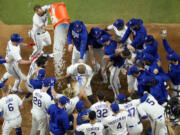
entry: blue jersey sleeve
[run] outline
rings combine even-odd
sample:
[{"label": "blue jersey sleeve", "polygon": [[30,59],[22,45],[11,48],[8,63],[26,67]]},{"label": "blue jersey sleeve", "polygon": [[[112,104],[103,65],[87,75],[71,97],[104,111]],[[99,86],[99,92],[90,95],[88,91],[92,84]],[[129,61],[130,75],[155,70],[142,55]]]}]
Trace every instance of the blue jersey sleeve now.
[{"label": "blue jersey sleeve", "polygon": [[85,51],[86,51],[87,43],[88,37],[88,33],[86,28],[83,24],[83,33],[81,33],[81,40],[80,53],[80,59],[83,59]]},{"label": "blue jersey sleeve", "polygon": [[121,42],[124,43],[125,43],[127,39],[131,33],[132,32],[129,27],[128,28],[125,33],[123,37]]},{"label": "blue jersey sleeve", "polygon": [[137,44],[138,45],[141,41],[142,43],[142,39],[143,41],[145,36],[144,33],[145,32],[138,32],[135,34],[137,34],[134,38],[131,44],[134,48],[138,48]]},{"label": "blue jersey sleeve", "polygon": [[64,129],[66,130],[70,130],[71,128],[70,129],[70,124],[67,112],[65,114],[64,112],[63,119],[63,123],[62,124]]},{"label": "blue jersey sleeve", "polygon": [[67,41],[68,45],[71,44],[72,44],[72,37],[73,39],[72,34],[72,29],[73,23],[71,23],[68,30],[67,37]]},{"label": "blue jersey sleeve", "polygon": [[171,48],[166,39],[163,39],[163,43],[164,47],[168,54],[176,53],[175,52],[175,51],[171,49]]}]

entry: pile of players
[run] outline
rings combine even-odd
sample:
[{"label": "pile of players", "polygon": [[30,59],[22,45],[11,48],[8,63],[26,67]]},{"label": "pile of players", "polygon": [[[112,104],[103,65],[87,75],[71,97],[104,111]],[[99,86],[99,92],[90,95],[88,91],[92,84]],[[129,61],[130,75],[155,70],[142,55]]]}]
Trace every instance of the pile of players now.
[{"label": "pile of players", "polygon": [[[32,102],[33,106],[31,110],[32,116],[32,122],[31,135],[35,135],[39,129],[41,135],[45,135],[48,131],[53,135],[62,135],[69,132],[77,134],[94,135],[98,134],[117,135],[138,135],[142,133],[143,127],[140,119],[147,119],[151,122],[152,134],[157,135],[167,134],[167,130],[165,122],[164,107],[165,101],[168,100],[167,85],[167,81],[171,82],[170,88],[179,90],[180,82],[180,66],[179,62],[180,58],[178,54],[172,50],[166,39],[166,32],[162,34],[164,47],[168,54],[166,58],[170,61],[168,73],[164,72],[161,66],[161,60],[158,51],[158,43],[152,35],[148,35],[141,19],[133,18],[125,25],[123,20],[119,19],[114,23],[103,30],[97,27],[92,27],[89,33],[81,20],[70,23],[67,35],[68,51],[72,53],[72,64],[67,68],[67,72],[65,76],[49,78],[46,77],[46,72],[45,68],[49,57],[53,57],[53,54],[43,54],[36,56],[31,56],[29,60],[22,60],[20,53],[20,45],[27,46],[33,46],[39,43],[31,44],[22,43],[23,39],[19,34],[12,34],[7,46],[6,55],[5,59],[0,59],[1,64],[4,63],[7,71],[1,80],[1,84],[3,96],[0,101],[0,113],[4,120],[2,131],[4,135],[10,134],[12,128],[16,128],[16,135],[22,135],[21,126],[22,118],[19,109],[32,93],[33,97]],[[105,95],[103,91],[92,92],[91,85],[91,80],[95,74],[101,73],[102,77],[102,84],[108,83],[108,78],[106,73],[109,68],[110,74],[110,82],[109,89],[111,88],[114,93],[114,103],[104,102]],[[120,94],[119,90],[121,86],[119,79],[120,72],[127,76],[128,88],[128,92],[132,95],[127,99],[124,94]],[[26,78],[26,86],[29,92],[22,100],[15,94],[9,94],[10,92],[22,94],[22,91],[19,91],[21,81]],[[54,88],[54,84],[65,79],[70,80],[66,89],[58,94]],[[31,64],[27,78],[22,74],[18,67],[18,64]],[[6,80],[12,76],[16,78],[15,84],[12,89],[7,85],[5,85]],[[111,30],[115,31],[116,39],[112,41],[112,35],[107,32]],[[87,63],[89,57],[93,65],[92,69]],[[45,34],[42,30],[38,35]],[[98,62],[98,55],[100,59],[100,65]],[[131,34],[134,37],[130,39]],[[94,94],[96,98],[92,95]]]}]

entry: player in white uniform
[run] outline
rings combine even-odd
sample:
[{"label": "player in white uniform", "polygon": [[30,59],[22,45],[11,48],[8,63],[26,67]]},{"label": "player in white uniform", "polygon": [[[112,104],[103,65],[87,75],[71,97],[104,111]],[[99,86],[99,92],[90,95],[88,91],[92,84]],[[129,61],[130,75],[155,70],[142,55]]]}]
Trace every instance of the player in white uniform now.
[{"label": "player in white uniform", "polygon": [[109,116],[103,120],[103,124],[104,126],[108,126],[109,127],[109,131],[111,134],[112,135],[128,135],[127,126],[127,120],[128,114],[127,112],[122,110],[122,112],[120,109],[118,104],[114,103],[112,104],[110,105],[112,106],[110,106],[113,113],[113,114]]},{"label": "player in white uniform", "polygon": [[42,7],[40,5],[36,5],[35,7],[34,5],[34,11],[35,13],[33,17],[33,26],[32,31],[31,29],[28,33],[29,35],[33,40],[36,45],[33,49],[34,49],[32,55],[29,57],[31,58],[35,56],[37,56],[43,52],[44,45],[45,46],[51,45],[51,39],[50,35],[48,31],[46,31],[46,27],[48,24],[48,13],[47,13],[50,7],[50,5],[46,5]]},{"label": "player in white uniform", "polygon": [[152,135],[166,135],[167,133],[167,129],[165,121],[164,112],[164,107],[163,107],[160,105],[158,103],[155,98],[151,95],[147,93],[146,93],[148,97],[147,98],[145,101],[146,102],[141,103],[138,107],[138,111],[140,114],[141,118],[146,119],[147,117],[150,121],[152,130]]},{"label": "player in white uniform", "polygon": [[18,92],[20,87],[21,82],[26,79],[25,74],[24,76],[18,66],[18,64],[30,64],[32,60],[31,61],[29,60],[23,60],[20,54],[21,53],[20,46],[28,46],[28,44],[22,43],[23,39],[19,34],[12,34],[11,36],[11,40],[8,42],[6,50],[6,56],[5,58],[8,62],[4,64],[7,71],[3,76],[3,79],[2,77],[1,82],[3,82],[5,81],[12,76],[15,78],[15,82],[13,88],[12,87],[12,92]]},{"label": "player in white uniform", "polygon": [[47,91],[50,87],[50,83],[48,79],[46,79],[43,81],[43,85],[42,89],[36,89],[33,93],[33,102],[32,100],[33,106],[31,111],[32,115],[32,126],[30,135],[36,135],[36,133],[39,127],[40,131],[40,135],[45,135],[48,125],[47,127],[48,120],[47,117],[47,113],[46,111],[51,104],[53,103],[50,96],[47,93]]},{"label": "player in white uniform", "polygon": [[[132,52],[127,50],[126,52],[125,50],[125,55],[123,55],[125,59],[126,58],[124,63],[125,67],[125,68],[126,69],[122,70],[123,74],[125,74],[126,76],[127,72],[127,68],[128,69],[135,64],[135,60],[136,54]],[[131,92],[134,90],[137,90],[137,84],[136,80],[137,82],[136,78],[131,75],[127,75],[127,82],[128,86],[128,91]]]},{"label": "player in white uniform", "polygon": [[2,115],[4,120],[2,128],[2,135],[9,135],[12,129],[15,128],[16,130],[16,134],[18,135],[22,135],[21,124],[22,120],[21,115],[19,109],[20,108],[22,108],[22,101],[17,95],[13,94],[9,94],[10,92],[10,86],[6,85],[1,89],[2,91],[3,96],[0,100],[0,111]]},{"label": "player in white uniform", "polygon": [[143,130],[143,126],[140,120],[138,111],[137,110],[138,105],[141,103],[141,99],[137,99],[141,97],[136,93],[133,93],[131,96],[133,100],[129,102],[127,102],[126,97],[124,94],[119,94],[117,98],[115,99],[118,100],[120,102],[119,107],[119,108],[123,108],[124,109],[128,112],[127,123],[127,129],[130,135],[141,135],[141,134]]},{"label": "player in white uniform", "polygon": [[[78,76],[81,76],[82,78],[84,90],[89,99],[91,103],[93,103],[93,99],[91,86],[90,83],[93,76],[92,68],[88,65],[83,63],[77,63],[73,65],[72,65],[67,68],[66,75],[61,79],[70,78],[74,80],[78,80]],[[75,89],[78,95],[79,92],[79,87],[75,87],[74,89]]]},{"label": "player in white uniform", "polygon": [[97,123],[96,120],[96,113],[95,111],[91,111],[89,114],[90,123],[83,124],[79,126],[77,126],[77,114],[73,114],[74,118],[74,130],[78,131],[79,132],[81,131],[82,132],[86,135],[103,135],[103,131],[104,127],[102,124],[103,123]]},{"label": "player in white uniform", "polygon": [[[118,41],[121,40],[125,33],[127,29],[127,26],[124,25],[124,21],[121,19],[117,19],[115,23],[111,25],[107,26],[106,30],[114,30],[114,32],[116,36],[116,38]],[[132,41],[131,41],[129,37],[126,42],[129,44],[131,44]]]}]

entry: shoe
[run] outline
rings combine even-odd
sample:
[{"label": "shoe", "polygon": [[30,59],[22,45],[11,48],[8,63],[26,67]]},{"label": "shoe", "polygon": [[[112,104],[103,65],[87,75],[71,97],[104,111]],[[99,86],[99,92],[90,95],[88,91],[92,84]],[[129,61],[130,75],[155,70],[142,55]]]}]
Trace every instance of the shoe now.
[{"label": "shoe", "polygon": [[180,126],[180,121],[178,119],[177,121],[173,121],[171,122],[171,126]]},{"label": "shoe", "polygon": [[110,85],[109,84],[108,89],[112,90],[112,86]]},{"label": "shoe", "polygon": [[13,91],[12,89],[12,93],[16,94],[21,95],[25,93],[23,90],[19,91]]}]

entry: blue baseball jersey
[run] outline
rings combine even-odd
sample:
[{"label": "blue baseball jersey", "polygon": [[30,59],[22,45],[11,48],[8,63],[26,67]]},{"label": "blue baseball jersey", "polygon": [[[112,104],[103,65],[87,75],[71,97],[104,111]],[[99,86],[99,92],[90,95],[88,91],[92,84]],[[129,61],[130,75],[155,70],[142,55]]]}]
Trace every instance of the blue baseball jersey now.
[{"label": "blue baseball jersey", "polygon": [[110,60],[111,61],[113,62],[113,66],[116,66],[120,68],[120,67],[124,65],[125,59],[120,56],[111,55]]},{"label": "blue baseball jersey", "polygon": [[35,89],[41,89],[42,88],[43,80],[32,79],[31,78],[30,83],[34,90]]},{"label": "blue baseball jersey", "polygon": [[70,130],[70,125],[69,121],[68,114],[65,110],[64,108],[59,108],[57,104],[53,104],[48,108],[47,112],[50,116],[49,127],[50,127],[50,131],[55,135],[64,135],[66,131],[66,130]]},{"label": "blue baseball jersey", "polygon": [[117,47],[117,42],[116,42],[112,40],[111,40],[109,45],[106,45],[104,48],[104,54],[106,55],[110,55],[114,54],[115,50]]},{"label": "blue baseball jersey", "polygon": [[[78,113],[77,122],[77,124],[78,126],[86,123],[89,123],[89,120],[84,120],[83,121],[82,116],[87,115],[89,114],[90,110],[89,109],[85,109],[84,111]],[[77,132],[76,130],[75,135],[84,135],[84,133],[82,132]]]},{"label": "blue baseball jersey", "polygon": [[85,51],[87,50],[87,46],[88,34],[86,27],[82,22],[83,27],[81,32],[79,33],[78,33],[73,30],[74,24],[73,22],[72,22],[69,27],[67,37],[68,46],[69,44],[73,44],[71,43],[73,42],[76,48],[80,53],[80,59],[83,59]]},{"label": "blue baseball jersey", "polygon": [[[173,64],[169,64],[168,71],[168,76],[169,76],[171,80],[174,85],[180,85],[180,60],[178,64],[178,65]],[[172,49],[171,48],[166,39],[163,39],[163,43],[164,47],[168,54],[171,54],[175,53],[176,55],[176,52]],[[180,57],[178,54],[177,55]]]},{"label": "blue baseball jersey", "polygon": [[122,43],[125,43],[128,38],[132,32],[133,36],[133,40],[131,44],[135,49],[141,49],[142,51],[143,47],[143,46],[145,42],[145,38],[147,34],[145,27],[143,26],[143,22],[141,19],[140,24],[140,28],[135,30],[131,30],[130,28],[131,27],[127,25],[128,27],[128,28],[125,33],[122,39]]},{"label": "blue baseball jersey", "polygon": [[[94,46],[92,47],[98,49],[103,47],[103,45],[98,43],[97,40],[99,39],[95,39],[92,35],[90,32],[88,35],[88,46]],[[104,34],[111,36],[110,34],[103,30],[101,30],[101,33],[100,38],[102,35],[106,35]]]},{"label": "blue baseball jersey", "polygon": [[151,55],[157,59],[158,60],[160,60],[160,57],[158,53],[158,43],[159,42],[155,41],[153,43],[149,45],[149,44],[144,46],[144,48],[143,52]]}]

